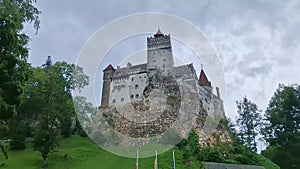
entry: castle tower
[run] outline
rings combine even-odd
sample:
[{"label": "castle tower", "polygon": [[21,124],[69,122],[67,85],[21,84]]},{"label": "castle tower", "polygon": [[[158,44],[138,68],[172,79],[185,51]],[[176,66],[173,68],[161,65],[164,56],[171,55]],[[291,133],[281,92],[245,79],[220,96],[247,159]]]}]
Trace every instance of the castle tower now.
[{"label": "castle tower", "polygon": [[151,37],[147,38],[147,69],[158,69],[163,70],[170,69],[174,67],[174,63],[173,59],[172,48],[171,44],[170,35],[164,35],[158,28],[158,30],[154,36],[155,37]]},{"label": "castle tower", "polygon": [[101,107],[104,107],[109,106],[110,89],[111,83],[112,78],[115,70],[113,66],[111,64],[107,66],[103,71],[103,81],[102,94],[101,103]]},{"label": "castle tower", "polygon": [[211,83],[208,79],[204,71],[202,66],[201,65],[201,70],[199,78],[199,85],[205,88],[212,93],[212,88]]}]

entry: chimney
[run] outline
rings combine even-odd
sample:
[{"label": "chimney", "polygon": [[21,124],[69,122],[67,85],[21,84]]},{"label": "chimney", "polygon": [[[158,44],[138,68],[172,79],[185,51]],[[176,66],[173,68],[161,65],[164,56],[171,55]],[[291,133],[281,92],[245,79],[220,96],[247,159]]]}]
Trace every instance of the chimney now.
[{"label": "chimney", "polygon": [[219,87],[216,87],[217,97],[220,98],[220,94]]}]

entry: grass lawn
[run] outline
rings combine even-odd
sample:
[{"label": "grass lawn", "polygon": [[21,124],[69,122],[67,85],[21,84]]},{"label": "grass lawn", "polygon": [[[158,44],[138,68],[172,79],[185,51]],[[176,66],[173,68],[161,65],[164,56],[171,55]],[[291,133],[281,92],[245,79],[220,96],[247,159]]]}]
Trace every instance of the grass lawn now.
[{"label": "grass lawn", "polygon": [[[100,148],[88,138],[84,138],[75,136],[73,137],[60,140],[60,146],[55,149],[49,156],[49,168],[52,169],[134,169],[136,159],[132,158],[127,158],[118,156],[110,153]],[[0,157],[0,164],[4,162],[5,164],[4,166],[0,166],[0,169],[41,169],[42,159],[40,153],[32,151],[32,149],[27,149],[23,151],[9,151],[9,159],[6,161],[2,155]],[[160,169],[171,169],[172,159],[172,151],[168,151],[158,156],[158,163]],[[199,163],[195,158],[192,162],[191,167],[184,166],[183,162],[179,159],[183,156],[179,150],[175,149],[176,159],[176,167],[179,169],[183,169],[187,168],[192,169],[199,169]],[[149,169],[153,168],[154,156],[149,158],[143,158],[139,159],[139,169]],[[68,157],[66,160],[63,156],[68,153]]]}]

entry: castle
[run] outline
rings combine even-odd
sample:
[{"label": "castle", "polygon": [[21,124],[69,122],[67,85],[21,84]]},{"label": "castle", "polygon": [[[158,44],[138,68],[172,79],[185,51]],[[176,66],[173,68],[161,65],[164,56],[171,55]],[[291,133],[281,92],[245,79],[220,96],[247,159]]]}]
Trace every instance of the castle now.
[{"label": "castle", "polygon": [[[214,94],[213,88],[204,71],[202,65],[199,77],[198,79],[193,63],[174,67],[173,55],[170,35],[165,35],[159,29],[153,36],[147,38],[147,63],[135,65],[128,63],[126,67],[113,67],[110,63],[103,71],[103,83],[101,103],[102,114],[107,123],[114,128],[117,132],[133,138],[150,138],[155,135],[162,134],[159,139],[163,140],[165,131],[176,123],[177,117],[181,117],[179,123],[184,125],[190,123],[195,130],[199,137],[199,146],[205,146],[214,145],[215,139],[212,133],[217,133],[223,143],[231,140],[224,128],[219,126],[219,119],[226,118],[224,110],[223,102],[220,96],[219,88],[217,86]],[[185,137],[188,131],[182,130],[183,128],[177,123],[175,130],[179,133],[181,137]],[[131,141],[123,138],[122,144],[127,144]],[[149,142],[149,140],[140,139],[140,143]],[[137,140],[133,141],[137,144]]]},{"label": "castle", "polygon": [[155,36],[147,38],[147,63],[136,65],[128,63],[126,67],[120,67],[114,68],[110,63],[103,71],[103,83],[101,103],[101,107],[104,107],[124,104],[143,100],[143,92],[149,81],[149,74],[156,70],[170,74],[176,79],[182,78],[184,75],[186,81],[197,84],[199,95],[199,99],[204,109],[208,110],[212,108],[217,109],[224,115],[223,102],[220,97],[219,89],[217,86],[215,95],[213,91],[213,88],[202,67],[199,78],[197,76],[193,64],[190,64],[182,66],[174,67],[174,62],[170,35],[165,35],[159,30],[153,35]]}]

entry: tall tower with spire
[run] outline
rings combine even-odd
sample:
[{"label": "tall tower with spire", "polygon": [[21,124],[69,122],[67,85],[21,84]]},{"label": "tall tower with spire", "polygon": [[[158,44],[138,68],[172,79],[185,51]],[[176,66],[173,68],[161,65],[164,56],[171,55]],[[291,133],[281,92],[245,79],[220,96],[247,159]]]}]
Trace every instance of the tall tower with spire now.
[{"label": "tall tower with spire", "polygon": [[147,38],[147,69],[155,69],[166,70],[171,69],[174,67],[174,63],[171,44],[170,35],[164,35],[161,31],[159,27],[158,30],[154,36],[155,37],[151,37]]}]

